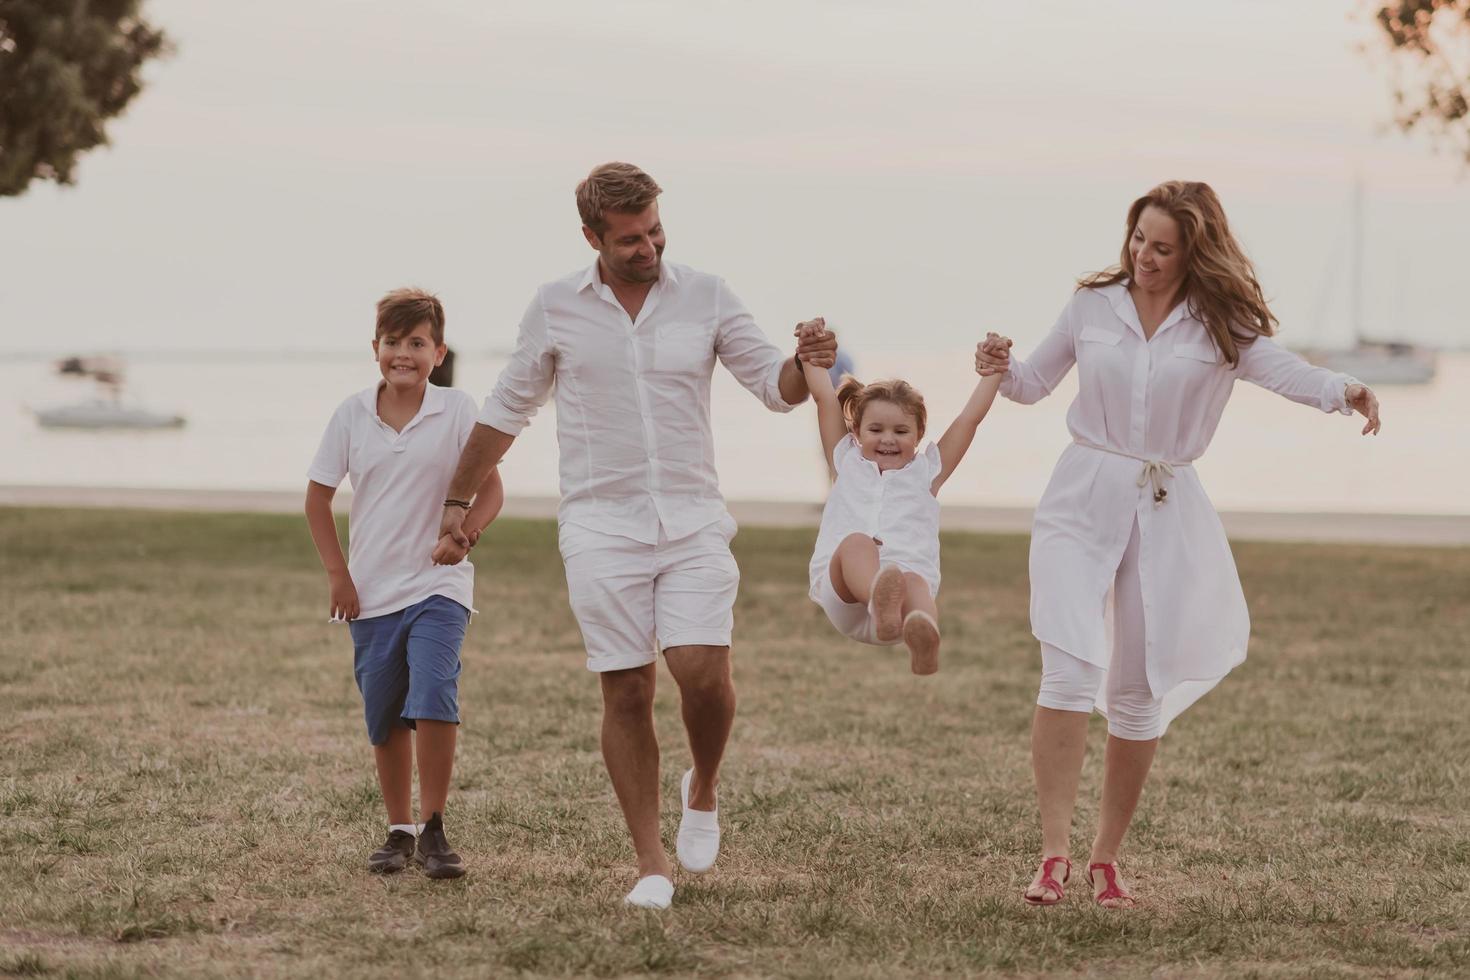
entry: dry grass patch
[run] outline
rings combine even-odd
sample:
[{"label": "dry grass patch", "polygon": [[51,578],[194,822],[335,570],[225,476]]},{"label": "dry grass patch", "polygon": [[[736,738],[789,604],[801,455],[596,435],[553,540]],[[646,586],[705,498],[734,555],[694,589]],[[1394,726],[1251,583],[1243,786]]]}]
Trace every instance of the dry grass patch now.
[{"label": "dry grass patch", "polygon": [[[301,520],[281,517],[0,509],[0,584],[12,602],[0,630],[0,923],[0,977],[637,975],[872,977],[996,974],[1318,977],[1462,975],[1470,971],[1470,789],[1465,706],[1470,689],[1470,550],[1250,545],[1236,548],[1256,624],[1250,661],[1178,723],[1166,740],[1128,848],[1126,866],[1148,904],[1134,914],[1104,914],[1077,887],[1062,908],[1034,911],[1018,902],[1038,845],[1026,742],[1038,660],[1027,627],[1026,541],[1021,537],[945,536],[944,664],[937,679],[912,678],[904,655],[843,642],[804,594],[812,532],[747,529],[735,541],[746,582],[737,611],[737,682],[742,700],[722,800],[727,846],[715,874],[681,880],[677,910],[658,918],[617,906],[632,876],[631,854],[597,749],[598,687],[585,670],[550,523],[504,521],[478,550],[478,616],[467,638],[462,693],[465,720],[448,828],[472,870],[461,882],[433,883],[412,872],[382,880],[359,870],[383,829],[344,629],[325,625],[326,592]],[[678,775],[688,763],[666,674],[656,709],[664,741],[667,839],[672,843]],[[1087,766],[1074,855],[1081,859],[1094,821],[1099,752]]]}]

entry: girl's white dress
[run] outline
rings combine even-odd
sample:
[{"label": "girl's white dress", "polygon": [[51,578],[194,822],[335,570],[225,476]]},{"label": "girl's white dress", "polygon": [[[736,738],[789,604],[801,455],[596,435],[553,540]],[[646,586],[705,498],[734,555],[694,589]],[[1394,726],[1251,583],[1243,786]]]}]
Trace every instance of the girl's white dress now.
[{"label": "girl's white dress", "polygon": [[1203,324],[1181,302],[1147,341],[1126,284],[1077,291],[1052,329],[1026,362],[1014,362],[998,390],[1009,400],[1030,404],[1048,395],[1075,364],[1079,371],[1079,391],[1066,416],[1073,443],[1063,452],[1035,512],[1030,554],[1031,624],[1037,638],[1106,671],[1111,660],[1110,589],[1135,522],[1139,533],[1139,571],[1144,610],[1147,677],[1154,696],[1162,699],[1164,727],[1245,658],[1251,624],[1233,557],[1221,524],[1192,465],[1209,445],[1236,380],[1244,380],[1325,412],[1353,413],[1344,400],[1351,377],[1313,366],[1264,336],[1241,348],[1240,364],[1232,369],[1217,352]]},{"label": "girl's white dress", "polygon": [[905,467],[880,472],[877,463],[864,457],[854,436],[849,433],[834,447],[833,460],[836,475],[826,503],[810,568],[810,595],[824,610],[841,633],[862,642],[876,643],[866,605],[843,602],[830,582],[830,561],[839,544],[850,534],[857,533],[878,539],[880,561],[920,575],[928,585],[932,594],[937,594],[940,582],[939,553],[939,504],[930,487],[942,468],[938,446],[931,441]]}]

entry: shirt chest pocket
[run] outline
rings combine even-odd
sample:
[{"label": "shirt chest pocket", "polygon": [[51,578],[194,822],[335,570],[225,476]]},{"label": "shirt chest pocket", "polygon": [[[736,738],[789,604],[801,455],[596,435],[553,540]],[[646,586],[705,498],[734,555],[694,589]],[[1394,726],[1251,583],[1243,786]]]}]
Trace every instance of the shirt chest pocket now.
[{"label": "shirt chest pocket", "polygon": [[1091,325],[1084,325],[1079,333],[1076,345],[1076,358],[1081,367],[1086,370],[1089,364],[1096,366],[1107,362],[1119,352],[1122,336],[1121,332]]},{"label": "shirt chest pocket", "polygon": [[655,332],[652,364],[655,371],[662,373],[691,375],[709,372],[712,368],[713,344],[709,329],[702,323],[676,322],[660,325]]},{"label": "shirt chest pocket", "polygon": [[1219,361],[1216,350],[1212,344],[1207,342],[1178,343],[1173,350],[1173,356],[1186,362],[1195,362],[1213,365]]},{"label": "shirt chest pocket", "polygon": [[1079,335],[1079,341],[1083,344],[1101,345],[1111,347],[1116,347],[1122,339],[1122,333],[1091,325],[1084,325]]}]

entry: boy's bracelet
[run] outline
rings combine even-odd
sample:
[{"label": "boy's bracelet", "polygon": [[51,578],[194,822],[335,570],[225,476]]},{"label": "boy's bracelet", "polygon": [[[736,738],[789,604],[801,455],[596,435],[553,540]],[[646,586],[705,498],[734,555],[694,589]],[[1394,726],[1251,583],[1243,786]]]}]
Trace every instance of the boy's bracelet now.
[{"label": "boy's bracelet", "polygon": [[452,498],[447,498],[444,502],[444,506],[447,507],[453,506],[468,510],[471,506],[470,502]]}]

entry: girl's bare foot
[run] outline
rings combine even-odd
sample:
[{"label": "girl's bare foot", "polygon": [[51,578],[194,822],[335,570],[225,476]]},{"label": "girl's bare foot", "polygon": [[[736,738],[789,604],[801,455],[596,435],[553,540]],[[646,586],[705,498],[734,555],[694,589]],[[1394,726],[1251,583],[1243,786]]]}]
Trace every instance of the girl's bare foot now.
[{"label": "girl's bare foot", "polygon": [[903,631],[902,604],[905,592],[905,584],[902,571],[896,566],[889,564],[880,568],[873,581],[869,606],[870,612],[874,618],[876,639],[881,643],[894,643],[900,639]]},{"label": "girl's bare foot", "polygon": [[939,668],[940,633],[934,620],[928,613],[921,610],[912,610],[904,620],[902,637],[911,654],[911,669],[915,675],[926,675],[936,673]]}]

